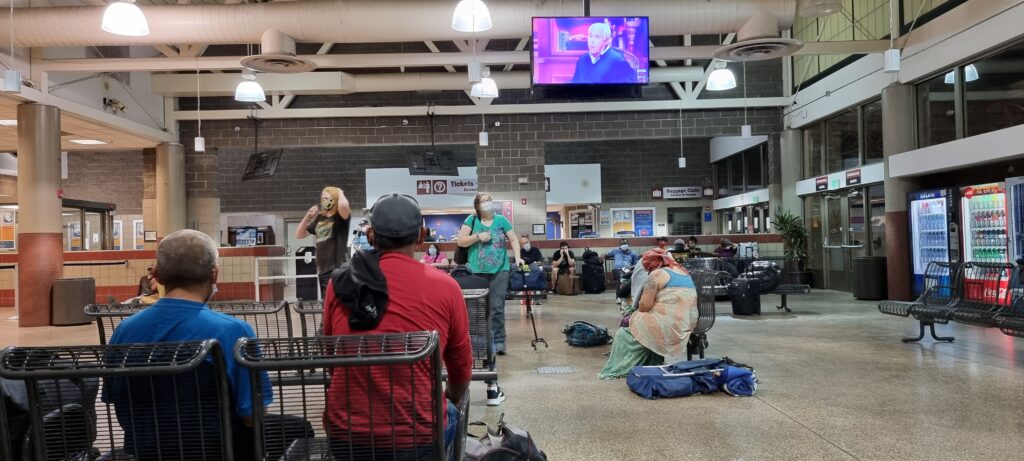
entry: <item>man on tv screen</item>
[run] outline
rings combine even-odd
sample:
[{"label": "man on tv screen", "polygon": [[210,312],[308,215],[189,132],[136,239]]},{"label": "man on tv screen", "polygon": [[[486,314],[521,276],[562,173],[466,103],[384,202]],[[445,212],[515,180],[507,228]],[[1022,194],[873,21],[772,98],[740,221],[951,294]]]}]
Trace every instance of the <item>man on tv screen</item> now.
[{"label": "man on tv screen", "polygon": [[612,37],[611,29],[608,24],[603,22],[599,22],[591,25],[588,30],[588,52],[580,57],[576,64],[572,83],[593,84],[637,83],[637,73],[622,50],[611,47]]}]

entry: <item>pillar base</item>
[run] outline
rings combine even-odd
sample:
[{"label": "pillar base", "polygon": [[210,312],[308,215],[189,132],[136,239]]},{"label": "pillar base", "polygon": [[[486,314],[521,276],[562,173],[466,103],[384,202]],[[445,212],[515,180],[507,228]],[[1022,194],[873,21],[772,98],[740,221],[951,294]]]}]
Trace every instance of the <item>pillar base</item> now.
[{"label": "pillar base", "polygon": [[51,294],[54,281],[63,276],[63,235],[59,233],[21,233],[18,237],[19,254],[18,261],[18,297],[19,327],[51,326]]}]

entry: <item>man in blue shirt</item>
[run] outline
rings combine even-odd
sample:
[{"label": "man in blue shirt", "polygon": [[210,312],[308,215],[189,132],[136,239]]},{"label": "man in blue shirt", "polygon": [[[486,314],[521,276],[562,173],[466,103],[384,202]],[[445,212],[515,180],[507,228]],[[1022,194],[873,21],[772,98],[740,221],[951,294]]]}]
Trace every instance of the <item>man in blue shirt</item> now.
[{"label": "man in blue shirt", "polygon": [[[639,255],[631,251],[627,239],[621,239],[619,243],[619,247],[612,251],[606,254],[606,259],[613,259],[614,261],[612,272],[615,280],[620,281],[622,276],[623,270],[627,268],[632,268],[639,260]],[[621,305],[621,298],[616,298],[616,303]]]},{"label": "man in blue shirt", "polygon": [[[237,459],[252,459],[253,443],[252,433],[253,413],[251,381],[248,370],[236,364],[232,351],[236,342],[242,337],[256,337],[253,328],[242,320],[210,310],[206,303],[214,296],[219,272],[217,245],[205,234],[192,230],[180,230],[167,235],[159,244],[154,276],[166,289],[166,295],[152,306],[123,320],[110,339],[110,345],[215,339],[219,341],[229,383],[233,424],[234,453]],[[196,372],[196,378],[167,379],[146,377],[108,379],[103,392],[103,401],[114,404],[119,423],[125,431],[124,448],[141,460],[159,455],[165,459],[189,457],[189,450],[217,449],[220,441],[215,413],[208,410],[213,397],[207,395],[216,385],[212,368],[202,365]],[[277,426],[276,432],[267,428],[267,433],[287,433],[283,440],[275,440],[274,444],[279,445],[312,433],[311,425],[300,418],[267,414],[267,424]],[[169,440],[162,427],[171,427],[206,427],[209,437],[196,437],[208,442],[204,448],[201,440]],[[274,398],[268,375],[264,371],[260,379],[263,390],[263,405],[269,405]],[[169,402],[141,402],[137,400],[167,395]],[[180,415],[160,407],[173,404],[181,409]],[[268,452],[283,451],[283,447],[267,447]],[[178,396],[174,403],[171,396]]]}]

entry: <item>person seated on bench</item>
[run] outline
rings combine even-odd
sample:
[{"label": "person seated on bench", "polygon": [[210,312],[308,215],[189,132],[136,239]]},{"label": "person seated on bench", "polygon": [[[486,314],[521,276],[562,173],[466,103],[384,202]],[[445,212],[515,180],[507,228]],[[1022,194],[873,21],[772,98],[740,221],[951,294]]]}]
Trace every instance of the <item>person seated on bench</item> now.
[{"label": "person seated on bench", "polygon": [[628,326],[620,327],[615,335],[612,349],[608,361],[598,376],[602,379],[611,379],[625,376],[636,365],[661,365],[665,356],[676,357],[683,354],[691,332],[698,319],[696,287],[687,270],[674,261],[671,255],[659,249],[646,251],[641,261],[645,270],[649,272],[636,310],[628,320]]},{"label": "person seated on bench", "polygon": [[[425,233],[420,207],[413,197],[394,193],[379,197],[370,212],[368,238],[376,252],[356,252],[350,263],[332,275],[324,305],[323,324],[325,336],[433,331],[439,332],[442,359],[448,372],[446,396],[449,401],[443,426],[446,446],[454,440],[459,416],[457,406],[467,391],[472,375],[473,358],[469,335],[468,311],[459,285],[448,274],[426,267],[413,258],[415,249],[423,240]],[[373,454],[367,446],[358,447],[359,441],[374,436],[377,459],[422,459],[432,453],[429,424],[416,428],[415,436],[401,436],[389,441],[394,427],[411,425],[406,411],[392,413],[384,406],[376,409],[367,404],[378,389],[390,389],[388,393],[412,395],[414,389],[428,389],[431,378],[427,370],[420,370],[415,376],[346,374],[346,369],[334,369],[326,396],[325,427],[335,459],[351,459],[350,452]],[[418,391],[419,398],[413,403],[418,414],[432,414],[431,397]],[[382,453],[392,442],[398,446],[400,453]],[[354,305],[345,304],[342,299],[358,300]],[[349,433],[359,437],[348,440]]]},{"label": "person seated on bench", "polygon": [[541,252],[538,248],[532,246],[529,237],[524,235],[520,237],[520,257],[526,265],[531,265],[535,263],[543,264],[543,256]]},{"label": "person seated on bench", "polygon": [[555,289],[559,276],[564,275],[575,275],[576,262],[575,261],[575,255],[569,248],[569,243],[561,240],[559,249],[555,251],[552,257],[552,267],[550,292],[555,294]]},{"label": "person seated on bench", "polygon": [[[619,241],[619,247],[606,254],[605,258],[614,260],[612,272],[615,281],[620,281],[624,270],[631,267],[637,263],[640,258],[636,252],[631,251],[628,240],[624,238]],[[616,304],[621,305],[622,301],[621,297],[616,297]]]},{"label": "person seated on bench", "polygon": [[[154,278],[166,287],[166,295],[152,306],[123,320],[108,341],[110,345],[215,339],[219,341],[233,400],[232,408],[235,421],[232,430],[235,459],[253,459],[253,420],[252,391],[248,371],[237,365],[232,352],[237,339],[256,336],[252,327],[244,321],[212,310],[206,305],[216,292],[216,284],[219,274],[217,245],[206,234],[192,230],[179,230],[166,236],[158,246]],[[160,437],[152,422],[155,417],[161,425],[178,423],[167,419],[179,418],[173,414],[144,415],[136,407],[145,402],[133,402],[132,383],[122,378],[108,379],[103,391],[103,402],[113,403],[119,423],[125,432],[124,448],[131,453],[141,451],[136,458],[155,453],[158,445],[164,459],[174,458],[167,450],[178,450],[179,441]],[[268,433],[285,434],[284,439],[268,445],[268,454],[281,453],[294,439],[313,436],[312,425],[301,417],[267,414]],[[272,402],[273,394],[268,376],[264,373],[261,377],[266,406]],[[181,417],[182,427],[199,427],[199,416]],[[180,388],[154,389],[153,395],[179,395]],[[201,402],[178,402],[184,408],[198,408]],[[186,446],[192,447],[194,441],[184,441]],[[171,387],[173,380],[162,384]],[[220,437],[211,437],[215,443]],[[132,423],[140,417],[138,425]],[[148,377],[136,378],[145,381]]]},{"label": "person seated on bench", "polygon": [[723,237],[720,241],[720,245],[714,249],[714,254],[719,257],[730,258],[735,257],[737,252],[737,246],[732,243],[730,239]]},{"label": "person seated on bench", "polygon": [[449,267],[449,261],[445,253],[439,249],[436,244],[429,245],[426,253],[421,257],[420,262],[435,267],[444,269]]}]

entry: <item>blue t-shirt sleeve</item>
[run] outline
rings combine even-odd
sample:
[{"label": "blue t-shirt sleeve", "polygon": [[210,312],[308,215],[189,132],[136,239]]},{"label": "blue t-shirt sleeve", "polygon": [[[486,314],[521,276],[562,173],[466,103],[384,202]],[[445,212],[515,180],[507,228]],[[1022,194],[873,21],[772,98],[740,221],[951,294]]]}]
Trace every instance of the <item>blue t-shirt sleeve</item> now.
[{"label": "blue t-shirt sleeve", "polygon": [[[251,326],[244,322],[239,330],[235,330],[242,335],[235,335],[222,341],[222,345],[225,356],[226,371],[228,376],[235,401],[235,412],[238,417],[251,417],[253,413],[252,399],[253,399],[249,374],[250,370],[237,364],[234,359],[234,347],[238,339],[245,337],[252,338],[256,336]],[[260,374],[260,380],[262,388],[264,406],[269,405],[273,400],[273,392],[267,372],[263,370]]]}]

